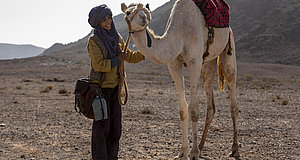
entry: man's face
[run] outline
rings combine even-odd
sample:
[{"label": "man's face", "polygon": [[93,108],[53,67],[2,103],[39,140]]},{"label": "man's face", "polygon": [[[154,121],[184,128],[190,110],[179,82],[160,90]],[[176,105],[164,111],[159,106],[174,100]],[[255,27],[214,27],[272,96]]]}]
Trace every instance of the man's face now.
[{"label": "man's face", "polygon": [[104,20],[101,21],[100,24],[102,28],[106,30],[110,30],[111,29],[112,19],[110,16],[106,16],[104,19]]}]

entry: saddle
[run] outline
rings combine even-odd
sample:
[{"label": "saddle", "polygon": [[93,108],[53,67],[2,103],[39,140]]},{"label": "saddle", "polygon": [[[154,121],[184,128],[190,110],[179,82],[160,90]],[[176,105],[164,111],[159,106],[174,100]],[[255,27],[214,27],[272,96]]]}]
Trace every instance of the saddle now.
[{"label": "saddle", "polygon": [[224,28],[229,27],[230,18],[229,11],[230,8],[228,4],[223,0],[193,0],[195,4],[196,4],[203,14],[207,25],[210,26],[218,28]]}]

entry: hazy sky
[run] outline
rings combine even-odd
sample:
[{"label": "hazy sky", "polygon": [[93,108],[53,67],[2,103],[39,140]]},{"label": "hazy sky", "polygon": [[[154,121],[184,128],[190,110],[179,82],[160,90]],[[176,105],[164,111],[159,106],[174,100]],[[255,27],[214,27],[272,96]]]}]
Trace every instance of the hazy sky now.
[{"label": "hazy sky", "polygon": [[121,13],[121,3],[124,3],[128,5],[131,3],[137,3],[139,2],[144,4],[149,3],[152,11],[170,0],[0,0],[0,43],[25,44],[30,44],[44,48],[48,48],[55,43],[62,43],[64,44],[76,41],[87,35],[92,29],[87,22],[89,10],[95,6],[102,4],[107,4],[109,8],[111,8],[114,16]]}]

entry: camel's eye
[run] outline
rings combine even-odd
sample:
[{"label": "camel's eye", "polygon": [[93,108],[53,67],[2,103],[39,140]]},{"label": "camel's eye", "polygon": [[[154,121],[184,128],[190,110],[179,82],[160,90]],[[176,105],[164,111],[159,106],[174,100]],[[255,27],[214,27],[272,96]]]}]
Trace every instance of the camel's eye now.
[{"label": "camel's eye", "polygon": [[129,11],[127,11],[126,14],[128,16],[132,13]]}]

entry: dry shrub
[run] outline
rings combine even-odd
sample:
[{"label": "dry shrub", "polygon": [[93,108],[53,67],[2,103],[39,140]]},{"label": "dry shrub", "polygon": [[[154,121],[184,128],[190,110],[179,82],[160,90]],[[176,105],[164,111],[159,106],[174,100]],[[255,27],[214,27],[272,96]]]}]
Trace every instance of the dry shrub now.
[{"label": "dry shrub", "polygon": [[47,87],[46,85],[44,89],[39,92],[43,93],[49,93],[50,91],[51,89],[52,91],[53,85],[47,85]]},{"label": "dry shrub", "polygon": [[279,80],[273,77],[267,76],[262,76],[261,79],[262,77],[262,81],[267,82],[274,82],[276,83],[281,82]]},{"label": "dry shrub", "polygon": [[148,109],[150,108],[146,107],[140,112],[143,114],[152,114],[152,112]]},{"label": "dry shrub", "polygon": [[277,100],[274,98],[272,98],[272,102],[275,102]]},{"label": "dry shrub", "polygon": [[16,86],[16,89],[20,90],[21,88],[21,86]]},{"label": "dry shrub", "polygon": [[32,80],[26,79],[22,79],[23,82],[34,82]]},{"label": "dry shrub", "polygon": [[276,96],[275,94],[276,99],[281,99],[281,96],[277,94]]},{"label": "dry shrub", "polygon": [[48,79],[43,79],[43,81],[50,82],[65,82],[65,80],[63,80],[56,78],[50,79],[52,78],[46,78]]},{"label": "dry shrub", "polygon": [[254,78],[254,76],[250,74],[245,74],[244,76],[246,81],[252,81]]},{"label": "dry shrub", "polygon": [[59,91],[59,94],[67,94],[68,93],[66,89],[65,88],[61,88]]},{"label": "dry shrub", "polygon": [[282,100],[281,103],[283,105],[288,105],[288,100]]}]

